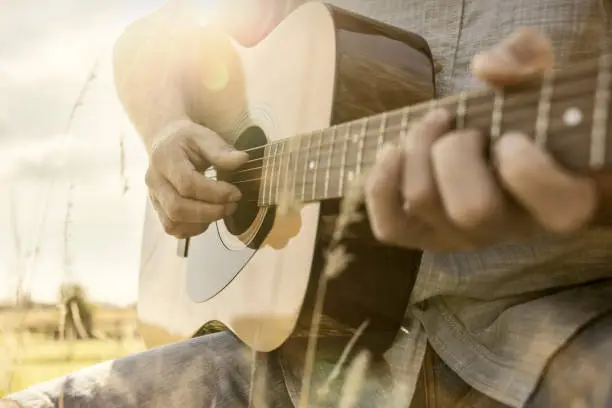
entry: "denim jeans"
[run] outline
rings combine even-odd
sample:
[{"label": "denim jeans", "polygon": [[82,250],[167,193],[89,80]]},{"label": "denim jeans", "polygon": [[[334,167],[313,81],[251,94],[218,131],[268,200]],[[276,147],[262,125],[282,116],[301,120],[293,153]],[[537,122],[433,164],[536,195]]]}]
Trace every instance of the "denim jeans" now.
[{"label": "denim jeans", "polygon": [[[150,350],[91,367],[14,394],[7,397],[28,408],[59,407],[69,408],[84,407],[211,407],[222,408],[257,407],[280,408],[297,406],[297,401],[292,400],[285,381],[286,373],[277,352],[255,355],[230,333],[217,333]],[[527,404],[527,408],[554,407],[612,407],[610,388],[612,381],[612,314],[601,317],[577,334],[550,362],[540,384]],[[428,348],[412,402],[406,401],[402,408],[474,407],[481,408],[501,408],[506,406],[489,398],[468,385],[447,367],[432,349]],[[368,396],[384,390],[385,384],[376,380],[389,364],[402,363],[374,359],[371,363],[365,383],[350,407],[374,407]],[[308,407],[339,407],[343,390],[337,385],[349,380],[346,371],[341,369],[325,394],[309,403]],[[319,340],[317,360],[334,365],[347,339],[330,337]],[[307,339],[290,339],[287,346],[302,353]]]}]

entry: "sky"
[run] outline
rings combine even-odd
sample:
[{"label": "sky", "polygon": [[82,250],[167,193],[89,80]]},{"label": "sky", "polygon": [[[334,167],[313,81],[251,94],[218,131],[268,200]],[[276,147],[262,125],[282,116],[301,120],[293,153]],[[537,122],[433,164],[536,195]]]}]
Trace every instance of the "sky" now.
[{"label": "sky", "polygon": [[[146,193],[143,180],[146,164],[144,149],[125,116],[115,96],[112,79],[110,52],[113,43],[127,23],[161,5],[165,0],[52,0],[0,0],[0,150],[0,297],[0,301],[10,299],[16,292],[16,282],[24,278],[24,288],[36,301],[55,302],[61,281],[81,282],[92,300],[123,305],[135,302]],[[85,84],[89,85],[69,124],[72,110]],[[125,166],[122,170],[122,139]]]}]

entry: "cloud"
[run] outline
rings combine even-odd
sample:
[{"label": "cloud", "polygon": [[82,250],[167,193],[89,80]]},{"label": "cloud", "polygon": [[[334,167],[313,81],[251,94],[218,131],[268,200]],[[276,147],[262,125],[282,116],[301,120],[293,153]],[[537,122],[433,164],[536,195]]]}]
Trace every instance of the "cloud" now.
[{"label": "cloud", "polygon": [[[53,300],[57,287],[65,276],[63,254],[67,184],[72,181],[74,188],[70,232],[70,248],[73,253],[73,271],[75,278],[83,282],[95,299],[123,303],[135,300],[145,193],[142,178],[146,157],[138,139],[130,127],[114,94],[110,64],[110,47],[124,25],[158,6],[164,1],[135,1],[109,0],[102,2],[75,0],[56,0],[52,2],[0,0],[0,146],[0,198],[0,225],[9,226],[11,214],[6,198],[12,196],[16,205],[18,232],[25,253],[40,243],[40,251],[28,270],[32,273],[29,286],[35,298]],[[0,236],[0,282],[14,282],[17,264],[11,228],[2,228]],[[66,123],[75,100],[96,61],[98,65],[97,76],[66,135]],[[124,195],[122,188],[119,141],[123,134],[126,174],[132,188]],[[13,289],[4,284],[0,291],[0,297],[6,297]]]}]

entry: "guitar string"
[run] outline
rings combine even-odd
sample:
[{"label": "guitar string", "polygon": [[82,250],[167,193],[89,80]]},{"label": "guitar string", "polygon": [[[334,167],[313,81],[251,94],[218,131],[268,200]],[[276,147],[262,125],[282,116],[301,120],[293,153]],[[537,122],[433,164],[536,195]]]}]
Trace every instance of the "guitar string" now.
[{"label": "guitar string", "polygon": [[[585,75],[599,71],[598,60],[590,59],[573,65],[555,73],[555,91],[556,93],[558,84],[564,84],[568,80],[570,81],[583,78],[594,79]],[[440,99],[433,99],[410,106],[400,108],[387,112],[387,119],[393,119],[392,115],[401,115],[407,112],[414,111],[423,111],[421,113],[426,113],[432,106],[441,107],[458,103],[462,96],[458,94]],[[480,90],[467,92],[468,102],[478,101],[478,99],[493,97],[494,95],[491,89],[484,89]],[[244,152],[252,152],[283,143],[284,143],[292,138],[286,138],[263,145],[243,150],[240,150]],[[332,128],[352,124],[358,124],[366,119],[373,120],[379,118],[382,114],[376,114],[345,123],[332,126],[326,129],[332,130]],[[523,93],[512,95],[525,96],[538,96],[540,92],[539,82],[534,87]],[[304,133],[296,136],[301,137],[313,136],[321,133],[326,130],[319,129],[314,131]],[[488,107],[490,100],[483,105]],[[533,79],[540,79],[541,75]],[[594,85],[597,82],[593,80]]]},{"label": "guitar string", "polygon": [[[552,119],[551,121],[549,131],[553,132],[553,128],[558,129],[572,129],[565,124],[564,119]],[[244,173],[251,171],[272,169],[272,170],[276,175],[278,170],[277,166],[265,165],[264,166],[254,167],[238,172],[234,172],[231,174]],[[232,184],[242,184],[250,182],[262,181],[266,177],[265,175],[257,178],[248,179],[236,178],[231,181]],[[364,147],[363,152],[368,153],[379,150],[379,146],[371,146]],[[390,133],[402,128],[401,124],[388,127],[387,132]],[[590,101],[592,97],[590,91],[586,89],[579,97],[581,98],[588,97]],[[318,170],[326,170],[329,168],[334,169],[341,168],[338,166],[324,166],[317,166]],[[522,114],[522,112],[515,112],[507,114],[506,119],[518,116]],[[389,137],[390,141],[396,141],[402,135],[395,134]],[[211,176],[206,176],[206,179],[213,180],[218,178]],[[345,165],[344,168],[349,168],[353,165]],[[342,141],[336,143],[336,146],[342,144]],[[304,160],[304,166],[310,161]],[[328,158],[328,154],[322,157]],[[367,164],[363,160],[361,164]],[[488,120],[488,116],[484,119]],[[585,117],[589,117],[586,114]]]},{"label": "guitar string", "polygon": [[[311,188],[314,185],[321,185],[321,180],[317,180],[313,179],[309,180],[307,178],[306,182],[301,181],[295,184],[295,188],[301,187],[305,185],[307,188]],[[560,125],[557,123],[551,123],[550,130],[554,132],[560,129],[567,129],[567,127],[564,123]],[[257,179],[253,179],[241,181],[233,184],[248,184],[251,186],[255,186],[254,182],[259,182],[261,178]],[[362,162],[362,165],[367,166],[373,165],[377,161],[376,157],[374,160],[369,160]],[[260,190],[259,188],[255,189],[251,189],[247,193],[259,194]],[[294,197],[296,200],[304,202],[308,202],[310,201],[304,198]],[[255,203],[259,203],[260,200],[246,200],[242,202]],[[332,169],[341,169],[342,167],[338,165],[329,167]],[[355,166],[344,165],[344,169],[350,168]],[[273,203],[267,203],[265,206],[275,204]],[[325,166],[319,169],[322,170],[326,170]],[[292,189],[293,187],[293,183],[289,183],[292,185]],[[278,199],[278,196],[273,198]],[[275,186],[276,182],[272,185]]]},{"label": "guitar string", "polygon": [[[333,140],[315,144],[317,148],[333,148],[334,150],[344,144],[347,139],[355,143],[380,133],[380,129],[369,129],[365,133],[359,132],[355,132],[357,138],[351,137],[347,132],[340,138],[331,138]],[[573,84],[571,86],[561,87],[557,89],[550,103],[557,102],[584,95],[586,93],[595,91],[584,87],[578,87]],[[505,109],[519,107],[515,111],[520,111],[529,110],[537,107],[538,99],[533,100],[534,106],[524,105],[525,101],[530,101],[538,94],[530,95],[520,94],[507,98],[505,105]],[[289,149],[287,153],[271,154],[263,157],[252,159],[244,163],[245,164],[260,162],[270,158],[276,159],[280,159],[307,151],[310,152],[313,146],[295,149]],[[469,119],[474,120],[482,119],[483,113],[488,120],[493,108],[489,105],[480,105],[473,109]],[[264,168],[265,166],[244,168],[231,173],[234,175]],[[401,131],[402,123],[384,128],[386,133],[400,129]],[[572,94],[565,93],[562,91],[579,91]],[[405,129],[408,130],[412,124],[409,121]],[[509,114],[504,114],[504,120],[507,120]],[[282,142],[287,142],[291,139],[286,139]],[[298,134],[297,138],[303,137]],[[413,117],[412,121],[416,120]],[[347,130],[351,129],[347,127]]]}]

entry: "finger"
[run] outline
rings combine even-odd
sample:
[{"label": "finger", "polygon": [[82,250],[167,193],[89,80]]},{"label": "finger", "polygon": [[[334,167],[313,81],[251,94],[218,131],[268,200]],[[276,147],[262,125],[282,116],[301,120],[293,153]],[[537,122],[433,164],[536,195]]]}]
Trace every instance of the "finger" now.
[{"label": "finger", "polygon": [[406,239],[409,227],[406,215],[403,210],[400,189],[401,169],[402,171],[401,149],[391,145],[386,145],[381,152],[374,167],[371,171],[365,185],[365,203],[374,236],[383,243],[408,246],[413,244]]},{"label": "finger", "polygon": [[498,184],[485,158],[485,149],[487,138],[478,130],[460,130],[451,133],[438,141],[432,149],[432,161],[437,184],[445,212],[451,222],[461,230],[471,235],[468,239],[481,245],[502,239],[512,239],[525,236],[530,230],[530,219],[507,201],[502,189]]},{"label": "finger", "polygon": [[536,147],[526,136],[516,133],[512,133],[503,136],[494,147],[494,153],[501,179],[505,188],[513,194],[518,202],[547,230],[558,233],[569,233],[574,232],[583,227],[592,217],[597,205],[597,196],[594,184],[590,178],[575,176],[559,166],[551,157]]},{"label": "finger", "polygon": [[181,197],[169,182],[162,180],[157,185],[154,192],[155,198],[159,201],[160,207],[168,218],[173,222],[198,223],[210,223],[229,215],[235,211],[237,204],[233,203],[224,205],[204,202]]},{"label": "finger", "polygon": [[[180,196],[198,201],[220,204],[233,203],[239,201],[242,196],[241,191],[235,186],[224,181],[219,181],[209,178],[195,169],[193,165],[182,156],[173,162],[166,160],[158,166],[158,172],[153,173],[164,177],[169,181]],[[159,182],[158,180],[151,180],[152,183]]]},{"label": "finger", "polygon": [[554,62],[554,56],[551,43],[545,36],[538,31],[528,28],[520,28],[503,41],[491,49],[475,56],[472,62],[472,70],[475,76],[492,85],[503,86],[512,85],[533,75],[552,69]]},{"label": "finger", "polygon": [[430,112],[410,129],[403,142],[404,159],[402,187],[403,205],[404,210],[410,220],[420,220],[428,226],[429,232],[425,240],[419,240],[419,245],[426,245],[420,241],[426,241],[428,249],[452,248],[456,250],[471,247],[459,230],[449,222],[441,202],[437,184],[434,177],[431,160],[431,150],[436,141],[449,130],[451,117],[445,110],[440,109]]},{"label": "finger", "polygon": [[435,224],[439,223],[439,215],[443,213],[437,189],[432,172],[430,151],[435,141],[448,131],[450,124],[450,116],[445,110],[439,109],[430,112],[421,120],[413,125],[402,142],[404,156],[402,180],[402,192],[404,209],[408,215],[424,218],[428,223]]},{"label": "finger", "polygon": [[187,223],[175,222],[169,219],[159,205],[158,200],[152,200],[154,207],[156,210],[159,220],[167,234],[179,239],[185,239],[199,235],[205,231],[209,227],[209,223]]},{"label": "finger", "polygon": [[173,145],[171,139],[179,138],[183,145],[178,147],[186,150],[192,163],[200,170],[204,170],[210,164],[214,165],[223,170],[234,170],[248,160],[248,153],[237,150],[216,133],[207,128],[189,120],[180,120],[172,123],[165,128],[152,150],[153,153],[160,148],[164,151],[163,146]]},{"label": "finger", "polygon": [[248,153],[237,150],[230,144],[225,141],[221,136],[209,129],[199,125],[195,125],[193,129],[193,137],[188,140],[194,144],[189,147],[196,151],[211,164],[223,171],[230,171],[235,170],[247,161],[249,157]]}]

